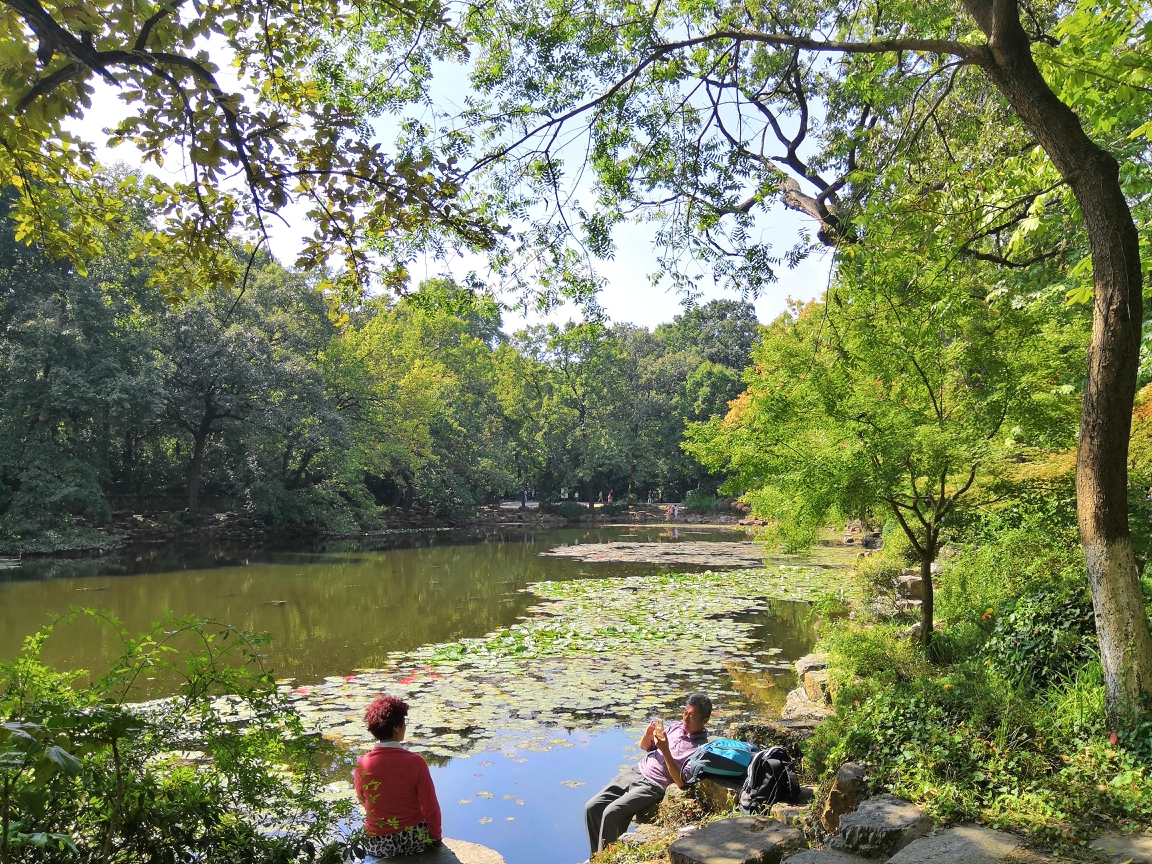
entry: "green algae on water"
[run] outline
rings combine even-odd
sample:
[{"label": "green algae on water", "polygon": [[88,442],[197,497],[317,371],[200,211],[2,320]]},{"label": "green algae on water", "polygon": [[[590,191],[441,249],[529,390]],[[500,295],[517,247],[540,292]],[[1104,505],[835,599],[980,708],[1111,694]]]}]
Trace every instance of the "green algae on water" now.
[{"label": "green algae on water", "polygon": [[723,722],[762,712],[755,699],[735,682],[752,677],[770,681],[772,673],[788,675],[795,657],[781,657],[781,649],[759,645],[747,613],[764,612],[772,600],[806,601],[822,593],[834,571],[808,567],[775,567],[763,569],[534,583],[526,589],[541,600],[515,624],[479,637],[389,654],[386,667],[328,679],[321,685],[296,688],[291,695],[304,719],[331,740],[359,752],[373,743],[363,723],[363,709],[378,692],[396,693],[411,704],[406,738],[413,750],[438,758],[461,757],[482,746],[507,758],[522,759],[516,751],[545,751],[564,743],[549,727],[594,729],[643,723],[650,715],[674,716],[688,690],[704,689],[713,695],[717,719]]}]

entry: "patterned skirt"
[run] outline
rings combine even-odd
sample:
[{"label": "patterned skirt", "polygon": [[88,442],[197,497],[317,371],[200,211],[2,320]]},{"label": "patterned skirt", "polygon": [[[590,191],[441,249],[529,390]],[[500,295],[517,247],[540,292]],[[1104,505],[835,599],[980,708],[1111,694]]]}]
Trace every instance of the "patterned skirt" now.
[{"label": "patterned skirt", "polygon": [[367,854],[379,858],[395,858],[424,851],[430,840],[426,822],[422,821],[418,824],[405,829],[399,832],[382,835],[369,835],[364,838],[364,847]]}]

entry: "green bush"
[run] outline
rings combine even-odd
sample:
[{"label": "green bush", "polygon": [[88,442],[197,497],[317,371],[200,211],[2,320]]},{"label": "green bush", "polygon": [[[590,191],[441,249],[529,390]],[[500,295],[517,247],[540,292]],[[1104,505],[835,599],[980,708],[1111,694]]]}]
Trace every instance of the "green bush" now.
[{"label": "green bush", "polygon": [[577,502],[571,501],[562,501],[549,507],[548,511],[559,515],[569,519],[577,519],[587,513],[585,506]]},{"label": "green bush", "polygon": [[718,511],[720,499],[713,495],[704,492],[700,490],[691,490],[684,497],[683,503],[686,510],[696,513],[714,513]]},{"label": "green bush", "polygon": [[[940,820],[974,820],[1032,835],[1061,854],[1081,856],[1087,839],[1106,830],[1143,830],[1152,820],[1152,723],[1114,735],[1106,727],[1102,678],[1078,546],[1062,527],[1050,528],[1029,516],[1011,525],[987,525],[974,544],[950,558],[944,570],[937,604],[946,623],[935,635],[932,663],[896,625],[852,621],[835,624],[818,646],[829,653],[835,713],[807,742],[806,765],[818,773],[830,773],[848,759],[866,765],[875,791],[887,790],[921,803]],[[893,565],[878,554],[860,562],[875,569]]]},{"label": "green bush", "polygon": [[[339,861],[341,852],[333,834],[337,820],[350,814],[349,803],[330,804],[318,797],[325,780],[318,765],[320,742],[305,733],[299,718],[259,662],[262,639],[204,619],[170,619],[139,638],[131,638],[109,615],[76,611],[114,625],[126,648],[108,674],[81,685],[82,673],[59,673],[44,665],[38,658],[51,627],[30,638],[17,659],[0,665],[0,817],[9,830],[0,839],[0,860],[5,864],[41,862],[178,862],[195,861],[277,863]],[[135,706],[129,702],[144,674],[172,683],[176,696]],[[200,647],[184,652],[175,650],[191,643]]]},{"label": "green bush", "polygon": [[1152,785],[1147,762],[1132,750],[1111,744],[1103,729],[1103,702],[1097,667],[1084,666],[1073,680],[1026,698],[987,665],[972,662],[891,683],[872,678],[841,687],[836,696],[836,715],[822,725],[808,743],[806,758],[815,771],[831,771],[848,759],[866,764],[874,786],[922,803],[939,820],[976,821],[1029,833],[1062,849],[1077,848],[1081,840],[1103,830],[1145,825],[1152,819]]},{"label": "green bush", "polygon": [[1088,661],[1098,656],[1094,612],[1085,587],[1056,585],[1017,600],[1010,611],[999,618],[985,648],[988,658],[1007,677],[1019,686],[1037,688],[1055,684],[1067,679]]}]

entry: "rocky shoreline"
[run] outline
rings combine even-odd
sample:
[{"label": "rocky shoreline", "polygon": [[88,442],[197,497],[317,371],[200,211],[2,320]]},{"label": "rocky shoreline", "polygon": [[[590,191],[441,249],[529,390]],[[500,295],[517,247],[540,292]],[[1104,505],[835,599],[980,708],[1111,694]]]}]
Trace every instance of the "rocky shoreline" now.
[{"label": "rocky shoreline", "polygon": [[[938,825],[919,805],[871,788],[865,766],[846,762],[831,781],[819,787],[803,786],[799,803],[775,803],[765,815],[737,815],[734,792],[705,780],[683,792],[672,786],[666,799],[653,811],[639,816],[637,828],[595,860],[600,864],[767,864],[870,864],[877,861],[892,864],[987,864],[998,862],[1045,864],[1058,860],[1028,848],[1018,836],[976,824]],[[784,746],[802,767],[803,742],[832,711],[827,685],[827,656],[811,653],[795,663],[798,686],[789,693],[780,721],[731,723],[726,735],[764,748]],[[1131,852],[1131,838],[1119,838],[1125,841],[1124,851]],[[1118,838],[1102,838],[1114,846]],[[1130,855],[1135,862],[1149,859]]]}]

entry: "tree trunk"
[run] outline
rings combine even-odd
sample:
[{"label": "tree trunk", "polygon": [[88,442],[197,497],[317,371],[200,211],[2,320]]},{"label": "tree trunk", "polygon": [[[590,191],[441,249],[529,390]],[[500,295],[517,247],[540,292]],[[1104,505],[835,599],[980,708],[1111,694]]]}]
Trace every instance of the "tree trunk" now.
[{"label": "tree trunk", "polygon": [[930,543],[926,545],[920,561],[920,576],[922,587],[920,639],[926,656],[931,646],[934,627],[934,593],[931,568],[935,557],[935,543]]},{"label": "tree trunk", "polygon": [[1100,644],[1108,719],[1114,730],[1131,724],[1139,712],[1142,694],[1152,693],[1152,643],[1127,522],[1127,451],[1139,358],[1142,308],[1142,280],[1137,231],[1119,182],[1117,160],[1090,140],[1073,112],[1054,95],[1035,65],[1015,2],[977,0],[965,0],[965,4],[989,38],[987,55],[979,64],[1036,138],[1074,194],[1082,212],[1092,254],[1095,294],[1086,386],[1083,400],[1076,472],[1078,519]]},{"label": "tree trunk", "polygon": [[190,516],[196,516],[198,505],[198,491],[201,470],[208,432],[201,430],[194,438],[194,451],[190,462],[188,474],[188,511]]}]

